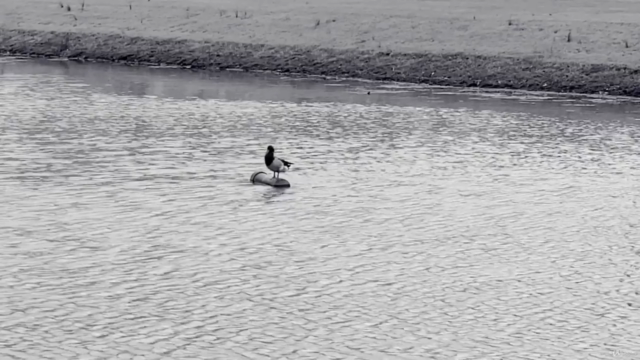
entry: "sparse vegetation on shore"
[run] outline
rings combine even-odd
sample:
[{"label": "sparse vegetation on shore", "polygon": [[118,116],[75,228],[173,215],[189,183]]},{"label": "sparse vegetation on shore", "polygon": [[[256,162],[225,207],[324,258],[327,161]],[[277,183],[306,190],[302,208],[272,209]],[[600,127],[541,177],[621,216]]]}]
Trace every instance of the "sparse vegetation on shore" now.
[{"label": "sparse vegetation on shore", "polygon": [[232,68],[306,74],[445,85],[640,96],[637,67],[640,62],[637,35],[640,25],[640,4],[612,0],[616,5],[588,1],[566,11],[553,0],[542,0],[538,2],[494,0],[490,3],[467,0],[444,2],[434,0],[390,2],[353,0],[312,0],[301,2],[278,0],[265,5],[257,0],[214,0],[210,2],[157,0],[76,0],[70,1],[8,0],[0,3],[0,51],[12,54],[189,66],[204,69]]}]

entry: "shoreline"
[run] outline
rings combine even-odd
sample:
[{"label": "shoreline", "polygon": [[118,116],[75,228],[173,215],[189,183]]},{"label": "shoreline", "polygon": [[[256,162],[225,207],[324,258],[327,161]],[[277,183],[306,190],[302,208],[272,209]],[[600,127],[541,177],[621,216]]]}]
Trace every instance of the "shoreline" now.
[{"label": "shoreline", "polygon": [[8,55],[47,58],[62,58],[90,61],[102,61],[135,65],[167,65],[202,70],[223,70],[264,71],[282,74],[344,78],[463,88],[518,90],[589,95],[640,97],[640,70],[621,65],[585,64],[566,62],[553,62],[523,58],[466,54],[402,53],[389,51],[345,50],[323,48],[315,46],[304,47],[254,44],[231,42],[217,42],[125,36],[118,34],[62,32],[32,30],[0,29],[0,53]]}]

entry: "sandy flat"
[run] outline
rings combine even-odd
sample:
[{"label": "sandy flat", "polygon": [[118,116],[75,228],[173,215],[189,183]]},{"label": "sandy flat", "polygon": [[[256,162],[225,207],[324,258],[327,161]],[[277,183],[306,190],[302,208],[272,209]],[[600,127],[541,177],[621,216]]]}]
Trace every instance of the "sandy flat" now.
[{"label": "sandy flat", "polygon": [[132,36],[145,36],[285,45],[312,45],[342,49],[347,48],[385,50],[397,52],[460,52],[485,55],[528,56],[555,61],[640,65],[640,1],[550,0],[398,0],[394,1],[372,0],[312,0],[304,1],[282,0],[87,0],[82,10],[82,0],[1,0],[0,5],[0,26],[11,29],[120,33]]}]

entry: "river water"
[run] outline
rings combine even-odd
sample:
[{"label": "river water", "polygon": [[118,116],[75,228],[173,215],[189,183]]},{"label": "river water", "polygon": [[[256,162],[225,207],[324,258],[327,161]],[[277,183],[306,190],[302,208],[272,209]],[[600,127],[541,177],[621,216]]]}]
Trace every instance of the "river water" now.
[{"label": "river water", "polygon": [[[208,74],[179,70],[2,58],[0,65],[0,355],[2,359],[603,359],[640,357],[640,235],[637,198],[640,194],[640,105],[610,100],[582,100],[549,96],[487,94],[359,82],[290,79],[261,74]],[[293,186],[284,190],[250,184],[249,176],[264,169],[263,156],[268,144],[294,165],[284,176]]]}]

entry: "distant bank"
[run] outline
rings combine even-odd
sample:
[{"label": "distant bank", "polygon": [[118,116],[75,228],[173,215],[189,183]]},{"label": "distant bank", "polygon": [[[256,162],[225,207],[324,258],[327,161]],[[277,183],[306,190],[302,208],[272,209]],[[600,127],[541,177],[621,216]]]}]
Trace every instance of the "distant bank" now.
[{"label": "distant bank", "polygon": [[[589,0],[592,6],[586,10],[549,14],[543,6],[554,7],[552,0],[537,2],[491,0],[497,4],[464,0],[445,2],[435,0],[384,2],[380,0],[337,0],[297,2],[278,0],[268,4],[254,0],[212,0],[204,5],[194,0],[179,2],[164,0],[87,0],[79,3],[51,2],[43,3],[36,0],[8,0],[1,5],[0,52],[7,54],[124,62],[136,64],[167,64],[202,69],[230,69],[255,70],[463,87],[496,88],[640,97],[640,54],[632,37],[640,27],[640,6],[619,0],[618,13],[605,12],[613,7]],[[628,25],[613,20],[630,18]]]}]

